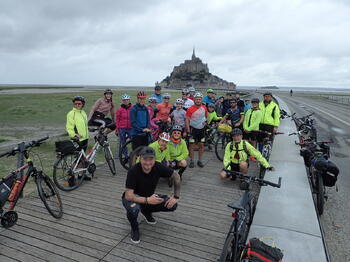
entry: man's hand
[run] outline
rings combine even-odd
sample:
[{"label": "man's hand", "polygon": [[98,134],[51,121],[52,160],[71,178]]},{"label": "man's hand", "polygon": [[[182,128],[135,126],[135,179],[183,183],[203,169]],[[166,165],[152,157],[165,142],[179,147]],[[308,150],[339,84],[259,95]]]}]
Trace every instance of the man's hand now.
[{"label": "man's hand", "polygon": [[152,131],[148,128],[144,128],[143,131],[143,132],[148,133]]},{"label": "man's hand", "polygon": [[81,137],[79,135],[75,135],[73,138],[73,140],[78,141],[79,141]]},{"label": "man's hand", "polygon": [[165,206],[166,208],[171,209],[178,201],[178,199],[173,198],[175,197],[171,197],[166,201]]},{"label": "man's hand", "polygon": [[278,127],[276,125],[273,129],[273,132],[276,133],[278,129]]},{"label": "man's hand", "polygon": [[161,203],[165,200],[164,199],[160,197],[156,194],[151,195],[153,196],[147,198],[147,203],[152,205],[156,205]]},{"label": "man's hand", "polygon": [[271,166],[266,169],[269,171],[275,171],[275,168]]}]

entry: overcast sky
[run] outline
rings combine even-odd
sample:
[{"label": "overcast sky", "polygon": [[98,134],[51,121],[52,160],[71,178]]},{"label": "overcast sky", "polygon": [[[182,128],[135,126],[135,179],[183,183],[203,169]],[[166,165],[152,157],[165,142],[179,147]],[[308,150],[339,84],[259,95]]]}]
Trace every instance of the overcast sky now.
[{"label": "overcast sky", "polygon": [[242,85],[316,86],[331,87],[350,87],[350,1],[344,0],[279,0],[226,0],[176,0],[172,1],[160,0],[128,0],[124,1],[112,0],[21,0],[0,0],[0,84],[12,83],[21,84],[76,84],[105,85],[151,85],[169,75],[174,66],[191,57],[193,45],[196,49],[196,55],[208,64],[210,72],[226,80]]}]

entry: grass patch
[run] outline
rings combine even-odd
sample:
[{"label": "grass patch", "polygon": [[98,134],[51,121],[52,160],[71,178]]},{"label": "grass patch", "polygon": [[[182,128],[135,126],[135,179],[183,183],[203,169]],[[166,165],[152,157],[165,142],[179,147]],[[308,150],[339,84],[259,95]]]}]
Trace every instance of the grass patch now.
[{"label": "grass patch", "polygon": [[8,139],[0,137],[0,143],[4,142],[9,141]]}]

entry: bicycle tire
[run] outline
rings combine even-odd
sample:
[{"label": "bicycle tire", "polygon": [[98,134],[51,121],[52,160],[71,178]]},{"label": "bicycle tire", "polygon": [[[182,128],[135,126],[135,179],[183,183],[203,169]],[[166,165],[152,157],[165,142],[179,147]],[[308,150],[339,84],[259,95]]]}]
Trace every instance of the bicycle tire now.
[{"label": "bicycle tire", "polygon": [[215,153],[218,160],[223,161],[225,150],[225,148],[227,144],[226,141],[227,143],[226,135],[223,134],[223,135],[218,136],[218,137],[215,142]]},{"label": "bicycle tire", "polygon": [[232,223],[229,234],[227,235],[219,261],[226,262],[233,262],[240,261],[241,255],[244,250],[244,243],[242,243],[242,238],[238,231],[237,233],[232,232],[232,229],[238,228],[237,227],[238,220],[236,218]]},{"label": "bicycle tire", "polygon": [[130,155],[132,151],[132,141],[131,139],[127,141],[126,142],[121,148],[119,152],[119,161],[122,166],[125,170],[129,170],[129,163]]},{"label": "bicycle tire", "polygon": [[73,174],[72,172],[72,168],[73,164],[76,159],[75,155],[64,155],[66,156],[59,157],[55,162],[53,168],[53,180],[55,184],[60,190],[67,191],[71,191],[79,187],[83,182],[85,175],[86,174]]},{"label": "bicycle tire", "polygon": [[111,172],[113,176],[116,175],[116,171],[114,159],[113,160],[113,155],[112,153],[109,145],[103,147],[104,151],[105,158]]},{"label": "bicycle tire", "polygon": [[140,155],[141,150],[146,146],[140,146],[138,147],[133,151],[131,152],[129,160],[129,167],[131,167],[136,164],[137,160]]},{"label": "bicycle tire", "polygon": [[53,217],[58,219],[62,217],[63,213],[63,211],[62,202],[58,191],[55,185],[51,179],[45,174],[40,171],[39,172],[36,176],[35,180],[37,187],[38,193],[40,198],[44,204],[45,207],[48,211]]},{"label": "bicycle tire", "polygon": [[317,202],[317,208],[319,215],[322,215],[324,211],[325,198],[324,193],[325,188],[324,187],[323,179],[321,174],[318,174],[317,185],[317,198],[316,196]]}]

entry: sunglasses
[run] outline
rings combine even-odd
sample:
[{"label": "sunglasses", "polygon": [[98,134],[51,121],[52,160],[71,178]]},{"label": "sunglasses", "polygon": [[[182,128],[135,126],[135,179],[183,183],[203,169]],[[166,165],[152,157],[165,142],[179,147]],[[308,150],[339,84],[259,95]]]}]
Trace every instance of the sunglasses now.
[{"label": "sunglasses", "polygon": [[74,102],[74,105],[82,105],[84,103],[78,102]]},{"label": "sunglasses", "polygon": [[173,131],[173,134],[181,134],[181,132],[179,131]]}]

